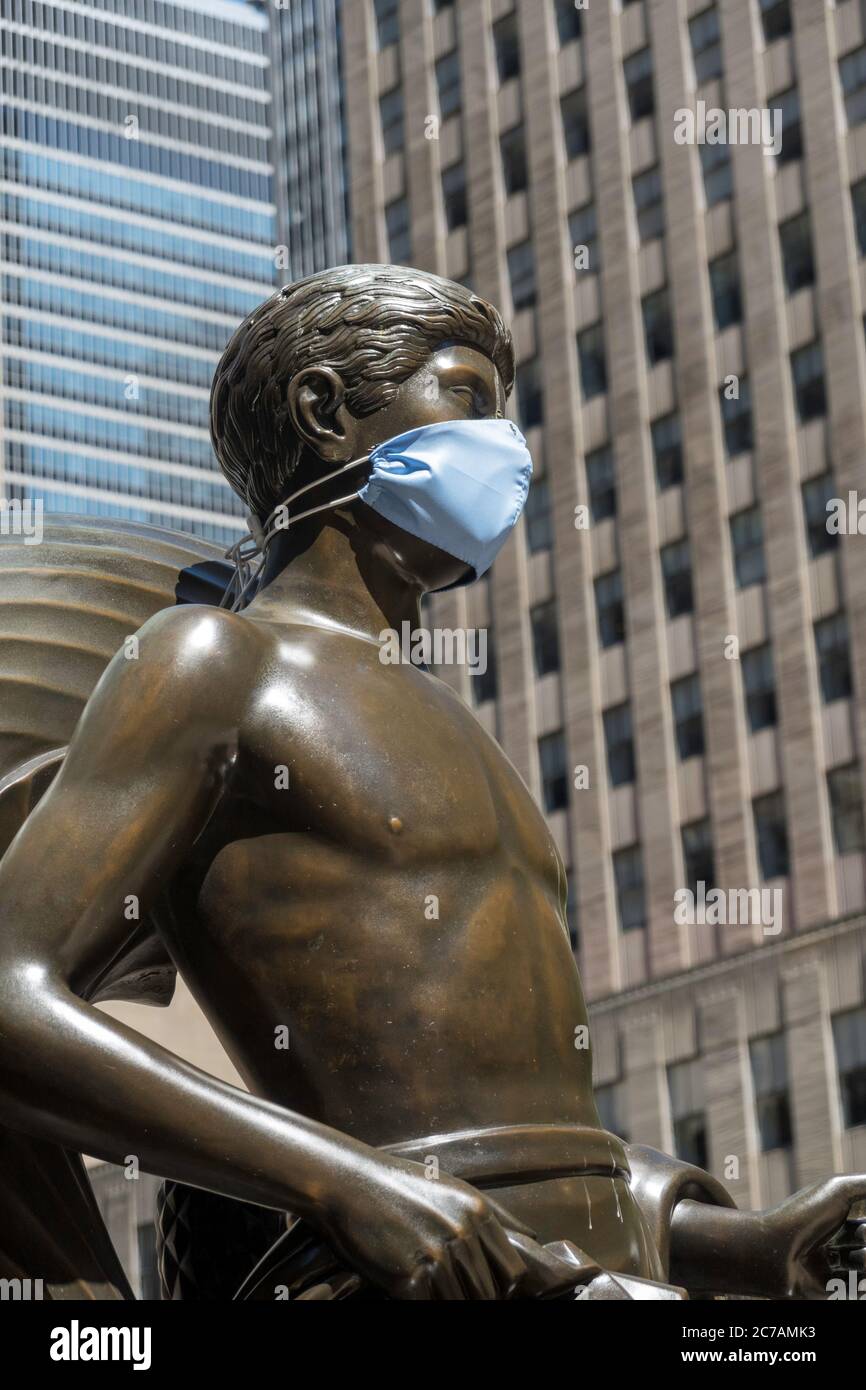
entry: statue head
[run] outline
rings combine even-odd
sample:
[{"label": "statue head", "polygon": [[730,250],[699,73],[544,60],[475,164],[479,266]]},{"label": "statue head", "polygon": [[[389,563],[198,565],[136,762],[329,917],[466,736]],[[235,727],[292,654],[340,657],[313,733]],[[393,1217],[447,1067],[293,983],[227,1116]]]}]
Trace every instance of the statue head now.
[{"label": "statue head", "polygon": [[261,520],[299,484],[369,452],[375,445],[407,429],[447,418],[483,418],[501,413],[514,381],[512,337],[497,309],[463,286],[419,270],[393,265],[345,265],[319,273],[280,290],[248,316],[233,335],[217,367],[211,392],[211,435],[219,464],[234,490]]}]

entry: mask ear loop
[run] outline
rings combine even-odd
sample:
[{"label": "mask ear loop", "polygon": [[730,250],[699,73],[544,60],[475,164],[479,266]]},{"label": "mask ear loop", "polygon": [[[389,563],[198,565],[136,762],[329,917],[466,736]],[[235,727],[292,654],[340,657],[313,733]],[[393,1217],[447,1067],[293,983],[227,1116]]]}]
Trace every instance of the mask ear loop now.
[{"label": "mask ear loop", "polygon": [[225,552],[225,557],[234,564],[235,570],[219,605],[236,613],[243,607],[248,591],[259,578],[264,564],[266,548],[274,536],[301,520],[355,500],[360,494],[360,489],[348,495],[314,507],[292,516],[282,514],[297,498],[331,480],[367,462],[373,455],[368,454],[351,461],[328,474],[314,480],[298,490],[274,508],[262,526],[255,514],[247,514],[249,531]]}]

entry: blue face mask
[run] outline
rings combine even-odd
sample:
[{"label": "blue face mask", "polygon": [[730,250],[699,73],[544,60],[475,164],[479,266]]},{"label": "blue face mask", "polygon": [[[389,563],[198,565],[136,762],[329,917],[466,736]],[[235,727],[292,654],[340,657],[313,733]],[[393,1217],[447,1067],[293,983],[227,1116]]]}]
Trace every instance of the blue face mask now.
[{"label": "blue face mask", "polygon": [[[461,583],[469,583],[486,572],[507,539],[525,504],[533,463],[522,434],[511,421],[497,418],[477,421],[453,420],[433,423],[409,430],[375,447],[369,455],[353,461],[301,488],[273,511],[264,526],[251,525],[252,541],[246,537],[228,552],[238,567],[238,579],[226,601],[236,594],[233,607],[239,608],[255,576],[249,562],[277,533],[305,517],[360,499],[397,527],[464,562],[473,572]],[[294,514],[290,506],[303,494],[366,463],[371,465],[370,476],[358,491]]]}]

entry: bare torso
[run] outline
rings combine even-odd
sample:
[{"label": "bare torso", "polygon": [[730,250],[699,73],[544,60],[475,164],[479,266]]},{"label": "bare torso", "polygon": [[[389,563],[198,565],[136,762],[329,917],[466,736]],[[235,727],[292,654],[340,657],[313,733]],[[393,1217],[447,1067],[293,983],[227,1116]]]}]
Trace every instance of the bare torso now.
[{"label": "bare torso", "polygon": [[343,632],[259,622],[263,665],[249,678],[255,693],[240,734],[237,762],[220,806],[169,894],[160,922],[167,945],[252,1090],[376,1145],[476,1125],[563,1121],[596,1124],[588,1053],[575,1033],[586,1021],[584,1001],[564,922],[565,874],[549,832],[528,790],[495,743],[446,684],[420,670],[380,663],[378,645]]}]

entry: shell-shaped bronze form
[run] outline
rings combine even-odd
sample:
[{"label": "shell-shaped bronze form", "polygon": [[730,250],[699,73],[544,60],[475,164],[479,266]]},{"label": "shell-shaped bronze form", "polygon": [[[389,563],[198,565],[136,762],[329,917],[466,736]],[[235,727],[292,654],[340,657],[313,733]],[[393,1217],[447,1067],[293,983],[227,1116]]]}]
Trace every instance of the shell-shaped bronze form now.
[{"label": "shell-shaped bronze form", "polygon": [[218,603],[232,572],[217,546],[188,535],[134,522],[74,516],[45,517],[41,542],[29,545],[24,537],[0,534],[0,793],[11,774],[67,745],[84,706],[106,666],[126,638],[158,611],[179,602]]},{"label": "shell-shaped bronze form", "polygon": [[[99,678],[122,643],[156,612],[179,603],[218,604],[233,571],[217,546],[185,534],[128,521],[72,516],[46,516],[39,544],[26,544],[24,537],[0,534],[0,858],[50,783],[62,761],[80,715]],[[135,998],[140,1002],[167,1003],[173,990],[174,970],[148,922],[144,922],[102,984],[100,998]]]}]

